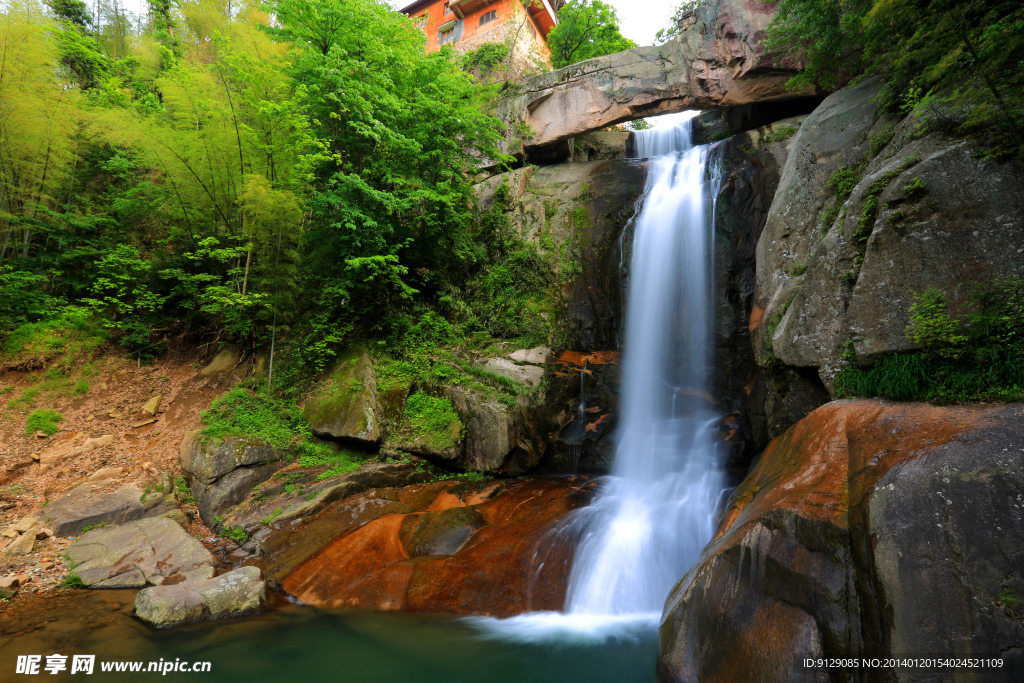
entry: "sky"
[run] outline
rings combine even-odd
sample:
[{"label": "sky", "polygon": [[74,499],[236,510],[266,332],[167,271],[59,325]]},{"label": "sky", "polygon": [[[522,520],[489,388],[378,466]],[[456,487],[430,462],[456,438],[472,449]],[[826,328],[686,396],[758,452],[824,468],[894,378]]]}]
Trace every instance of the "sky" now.
[{"label": "sky", "polygon": [[[640,45],[651,45],[658,30],[668,26],[673,10],[679,0],[603,0],[616,8],[620,21],[620,30],[623,35]],[[123,0],[123,6],[139,15],[147,13],[148,6],[145,0]],[[410,0],[388,0],[394,6],[405,6]],[[87,0],[87,5],[92,6],[96,0]]]}]

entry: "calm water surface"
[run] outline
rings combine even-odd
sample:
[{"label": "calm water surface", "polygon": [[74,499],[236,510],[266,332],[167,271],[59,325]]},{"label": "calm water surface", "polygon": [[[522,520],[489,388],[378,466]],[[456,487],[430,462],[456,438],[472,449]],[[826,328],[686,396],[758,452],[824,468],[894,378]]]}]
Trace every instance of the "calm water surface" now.
[{"label": "calm water surface", "polygon": [[[0,680],[170,681],[203,680],[230,682],[338,681],[356,683],[509,683],[522,681],[534,683],[578,681],[620,683],[653,681],[657,638],[655,620],[588,631],[543,624],[512,625],[507,622],[383,613],[355,613],[286,605],[259,616],[163,630],[149,628],[130,616],[133,591],[83,591],[57,601],[42,601],[23,615],[7,614],[0,639]],[[66,675],[17,676],[14,671],[18,654],[55,654],[97,654],[97,660],[181,660],[211,662],[211,673],[132,674],[95,672],[92,676]]]}]

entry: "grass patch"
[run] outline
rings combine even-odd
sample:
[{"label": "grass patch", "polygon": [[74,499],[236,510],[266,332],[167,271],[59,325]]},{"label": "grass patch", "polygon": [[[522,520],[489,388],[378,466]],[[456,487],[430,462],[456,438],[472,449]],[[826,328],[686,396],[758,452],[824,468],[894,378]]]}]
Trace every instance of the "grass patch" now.
[{"label": "grass patch", "polygon": [[[941,404],[993,401],[1010,402],[1024,400],[1024,280],[978,284],[972,294],[972,309],[966,324],[948,314],[944,295],[933,290],[918,295],[911,309],[911,323],[907,329],[907,336],[922,348],[919,352],[886,356],[872,368],[845,367],[836,378],[837,398],[878,396],[898,400],[923,400]],[[845,355],[850,362],[856,360],[851,344]]]},{"label": "grass patch", "polygon": [[306,420],[294,400],[279,399],[265,394],[258,394],[246,387],[236,387],[214,400],[209,409],[201,412],[201,418],[205,426],[200,433],[202,440],[225,439],[235,437],[256,437],[269,443],[275,448],[281,450],[289,448],[300,437],[309,436]]},{"label": "grass patch", "polygon": [[284,513],[284,508],[278,507],[267,517],[262,519],[261,521],[264,525],[268,525],[272,523],[274,519]]},{"label": "grass patch", "polygon": [[30,387],[23,392],[18,396],[8,401],[7,406],[9,409],[13,409],[24,406],[26,407],[32,404],[40,392],[40,387]]},{"label": "grass patch", "polygon": [[60,584],[62,588],[81,589],[88,587],[84,583],[79,575],[74,573],[70,573],[64,577]]},{"label": "grass patch", "polygon": [[229,526],[222,529],[220,533],[222,537],[233,541],[240,545],[244,544],[248,540],[248,536],[242,526],[238,525],[236,526]]},{"label": "grass patch", "polygon": [[25,435],[31,435],[38,431],[51,435],[59,431],[58,423],[63,422],[63,415],[55,410],[51,409],[43,409],[34,411],[28,415],[26,422]]},{"label": "grass patch", "polygon": [[775,130],[770,131],[762,137],[762,144],[768,144],[783,141],[792,137],[797,133],[797,127],[791,125],[787,125]]},{"label": "grass patch", "polygon": [[80,309],[69,309],[59,318],[21,325],[8,334],[0,347],[0,369],[14,369],[31,370],[43,367],[49,360],[59,355],[64,354],[63,365],[70,366],[77,357],[91,355],[110,340],[110,334],[101,326],[94,322],[92,314]]},{"label": "grass patch", "polygon": [[[317,480],[321,480],[342,475],[357,469],[368,460],[369,455],[340,448],[336,449],[327,444],[314,442],[303,442],[299,459],[300,466],[308,468],[327,466],[327,470],[317,476]],[[296,485],[288,484],[285,488],[287,492],[290,485],[295,491]]]}]

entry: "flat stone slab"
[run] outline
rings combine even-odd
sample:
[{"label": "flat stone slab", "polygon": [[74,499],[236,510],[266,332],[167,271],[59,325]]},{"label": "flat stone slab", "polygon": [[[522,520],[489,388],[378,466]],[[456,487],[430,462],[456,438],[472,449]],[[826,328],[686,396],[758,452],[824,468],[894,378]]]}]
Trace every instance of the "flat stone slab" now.
[{"label": "flat stone slab", "polygon": [[154,518],[131,522],[118,526],[93,530],[87,533],[67,549],[68,558],[74,565],[71,571],[79,576],[84,584],[91,587],[142,587],[148,585],[160,585],[171,578],[210,577],[216,560],[199,541],[190,535],[174,520],[167,518]]},{"label": "flat stone slab", "polygon": [[225,618],[258,612],[266,602],[266,587],[259,568],[250,566],[238,568],[214,578],[192,578],[182,583],[146,588],[137,594],[135,604],[136,614],[140,619],[160,627],[166,627],[206,620]]},{"label": "flat stone slab", "polygon": [[45,519],[56,536],[65,537],[77,535],[86,527],[101,524],[116,525],[141,517],[146,511],[140,499],[143,492],[135,486],[124,486],[112,492],[93,491],[93,484],[86,482],[73,489],[66,495],[49,504],[43,511]]}]

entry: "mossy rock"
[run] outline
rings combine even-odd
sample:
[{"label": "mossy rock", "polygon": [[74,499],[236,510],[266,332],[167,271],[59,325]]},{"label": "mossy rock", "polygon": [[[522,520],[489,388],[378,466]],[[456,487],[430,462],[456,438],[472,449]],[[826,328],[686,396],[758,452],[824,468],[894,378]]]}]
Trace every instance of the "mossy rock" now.
[{"label": "mossy rock", "polygon": [[364,349],[351,349],[340,357],[338,362],[326,377],[321,381],[304,407],[304,411],[312,431],[317,437],[360,442],[377,446],[383,439],[380,416],[381,411],[377,398],[377,380],[370,355]]},{"label": "mossy rock", "polygon": [[476,530],[487,525],[480,513],[471,507],[454,507],[439,513],[429,512],[416,516],[407,517],[400,532],[401,539],[411,557],[417,557],[455,554],[462,548]]},{"label": "mossy rock", "polygon": [[431,396],[421,392],[411,395],[406,402],[398,428],[388,439],[386,448],[394,449],[447,460],[452,460],[461,456],[464,426],[449,399]]}]

